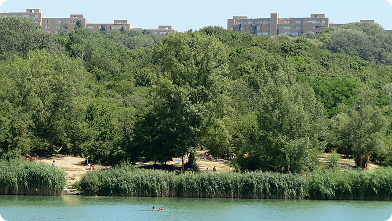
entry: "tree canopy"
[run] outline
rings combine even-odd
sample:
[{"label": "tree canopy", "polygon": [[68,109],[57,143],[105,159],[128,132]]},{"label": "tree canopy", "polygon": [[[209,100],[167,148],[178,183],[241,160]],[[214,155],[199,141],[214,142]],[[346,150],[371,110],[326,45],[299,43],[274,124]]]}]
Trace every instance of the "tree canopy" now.
[{"label": "tree canopy", "polygon": [[97,32],[81,27],[60,35],[52,36],[29,19],[1,18],[0,23],[0,143],[0,158],[11,158],[35,151],[56,152],[86,156],[93,162],[113,165],[122,162],[135,162],[140,156],[162,164],[174,157],[181,157],[203,146],[216,157],[236,156],[235,162],[240,170],[259,170],[297,173],[318,168],[318,155],[333,148],[345,150],[345,154],[354,158],[359,167],[363,167],[367,160],[385,165],[392,165],[391,112],[392,95],[391,36],[376,24],[349,24],[336,29],[326,29],[322,33],[310,34],[295,38],[285,35],[270,37],[260,37],[247,33],[241,33],[217,27],[206,27],[200,30],[181,33],[173,33],[159,40],[148,32]]}]

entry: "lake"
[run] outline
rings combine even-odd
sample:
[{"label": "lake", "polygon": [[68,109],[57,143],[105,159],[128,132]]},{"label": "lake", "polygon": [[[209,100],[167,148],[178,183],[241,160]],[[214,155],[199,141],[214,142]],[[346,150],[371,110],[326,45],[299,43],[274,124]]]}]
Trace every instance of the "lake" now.
[{"label": "lake", "polygon": [[[276,200],[224,199],[200,199],[178,198],[143,198],[111,197],[69,196],[65,195],[60,197],[42,196],[0,196],[0,214],[6,221],[49,220],[90,220],[94,221],[107,220],[188,220],[208,220],[212,221],[227,220],[270,220],[313,221],[317,220],[334,221],[340,220],[367,221],[384,221],[390,218],[392,213],[392,202],[386,201],[322,201],[300,200]],[[164,211],[152,211],[153,206],[157,208],[163,207]]]}]

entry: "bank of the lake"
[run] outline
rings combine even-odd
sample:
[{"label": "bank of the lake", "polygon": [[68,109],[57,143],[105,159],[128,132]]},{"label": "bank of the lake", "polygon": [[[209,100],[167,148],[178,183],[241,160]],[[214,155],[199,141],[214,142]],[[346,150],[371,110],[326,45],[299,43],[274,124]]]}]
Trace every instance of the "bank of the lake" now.
[{"label": "bank of the lake", "polygon": [[[139,197],[176,197],[199,198],[235,198],[258,199],[286,199],[339,200],[392,200],[392,168],[380,168],[373,171],[355,170],[344,172],[337,170],[320,170],[301,175],[264,172],[236,173],[222,173],[202,172],[196,173],[188,172],[178,175],[160,170],[150,170],[140,169],[125,165],[107,170],[92,171],[85,174],[76,186],[83,195]],[[66,183],[66,172],[60,168],[40,163],[32,162],[24,160],[0,161],[0,194],[11,195],[60,195]]]},{"label": "bank of the lake", "polygon": [[82,194],[89,195],[118,196],[145,197],[180,197],[203,198],[240,198],[263,199],[326,199],[331,200],[335,199],[344,200],[392,200],[392,168],[381,168],[373,171],[355,170],[344,172],[337,170],[319,170],[304,175],[261,172],[239,173],[188,173],[177,175],[157,170],[142,170],[127,166],[123,166],[108,171],[94,171],[83,176],[78,186]]},{"label": "bank of the lake", "polygon": [[[217,221],[223,220],[276,221],[286,220],[297,221],[328,221],[332,220],[357,221],[385,221],[392,215],[392,201],[352,201],[284,200],[235,199],[158,198],[118,197],[72,196],[58,196],[54,197],[48,196],[0,196],[0,214],[6,221],[16,221],[20,220],[27,221],[39,220],[43,221],[62,220],[73,221],[90,220],[99,221],[114,220],[118,221],[127,220],[160,220],[164,221],[189,220],[200,220],[205,219]],[[163,212],[150,210],[153,206],[164,208]]]},{"label": "bank of the lake", "polygon": [[9,160],[0,160],[0,194],[7,195],[61,195],[62,192],[67,180],[65,171],[59,168],[42,163],[38,163],[33,161],[19,159]]}]

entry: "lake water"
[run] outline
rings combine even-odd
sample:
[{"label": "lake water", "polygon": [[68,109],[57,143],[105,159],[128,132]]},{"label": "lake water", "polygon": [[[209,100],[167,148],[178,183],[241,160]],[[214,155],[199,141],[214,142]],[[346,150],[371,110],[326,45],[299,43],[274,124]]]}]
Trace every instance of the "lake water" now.
[{"label": "lake water", "polygon": [[[29,196],[0,196],[0,214],[6,221],[51,220],[81,220],[85,221],[116,220],[179,220],[183,221],[194,220],[206,220],[210,221],[229,220],[269,220],[312,221],[319,220],[324,221],[350,220],[357,221],[384,221],[390,218],[392,213],[392,202],[374,201],[322,201],[300,200],[259,200],[237,199],[200,199],[178,198],[139,198],[115,197],[61,196],[57,197]],[[157,208],[162,207],[165,211],[152,211],[153,206]]]}]

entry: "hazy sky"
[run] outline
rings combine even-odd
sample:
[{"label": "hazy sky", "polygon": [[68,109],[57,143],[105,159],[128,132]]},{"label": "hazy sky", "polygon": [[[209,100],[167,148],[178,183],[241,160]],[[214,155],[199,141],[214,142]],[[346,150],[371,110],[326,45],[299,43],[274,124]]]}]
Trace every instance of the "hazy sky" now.
[{"label": "hazy sky", "polygon": [[311,13],[325,14],[330,18],[332,23],[338,24],[343,23],[356,22],[360,20],[374,20],[386,29],[392,29],[392,6],[388,1],[384,0],[272,0],[247,0],[242,1],[236,0],[165,0],[139,0],[135,1],[129,0],[118,1],[114,0],[109,1],[97,0],[67,0],[63,1],[51,0],[7,0],[0,5],[1,12],[23,12],[28,8],[40,8],[46,17],[69,17],[69,14],[84,14],[89,23],[111,23],[115,19],[127,19],[130,24],[135,28],[145,28],[149,29],[156,28],[160,25],[172,25],[177,31],[186,31],[190,29],[196,30],[206,26],[215,25],[226,28],[228,18],[239,15],[255,18],[262,17],[269,17],[271,13],[277,13],[282,17],[309,17]]}]

